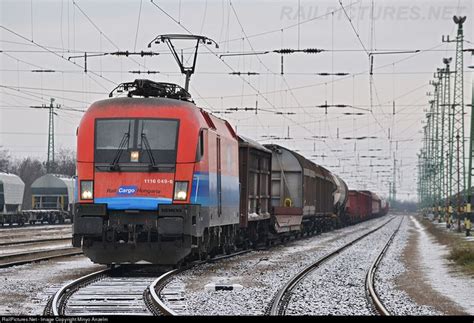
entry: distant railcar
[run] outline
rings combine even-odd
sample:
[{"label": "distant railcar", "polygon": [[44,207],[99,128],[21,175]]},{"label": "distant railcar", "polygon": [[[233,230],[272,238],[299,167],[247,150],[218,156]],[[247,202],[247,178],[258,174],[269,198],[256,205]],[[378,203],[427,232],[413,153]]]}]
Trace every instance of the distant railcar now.
[{"label": "distant railcar", "polygon": [[381,199],[376,193],[368,191],[364,191],[371,194],[372,200],[372,216],[378,216],[382,215],[382,210]]},{"label": "distant railcar", "polygon": [[372,196],[369,192],[365,191],[349,190],[349,199],[347,205],[347,212],[350,219],[351,223],[357,223],[366,220],[370,218],[372,214]]},{"label": "distant railcar", "polygon": [[19,176],[10,173],[0,172],[0,225],[16,223],[21,224],[25,222],[24,218],[20,216],[23,200],[25,184],[20,178]]},{"label": "distant railcar", "polygon": [[383,199],[381,201],[381,215],[383,216],[387,214],[389,210],[389,204],[387,200]]},{"label": "distant railcar", "polygon": [[32,210],[28,210],[29,220],[30,223],[41,222],[55,223],[57,221],[63,223],[65,219],[70,219],[75,202],[74,197],[75,185],[74,180],[72,177],[56,174],[47,174],[40,177],[33,182],[31,186],[32,198]]}]

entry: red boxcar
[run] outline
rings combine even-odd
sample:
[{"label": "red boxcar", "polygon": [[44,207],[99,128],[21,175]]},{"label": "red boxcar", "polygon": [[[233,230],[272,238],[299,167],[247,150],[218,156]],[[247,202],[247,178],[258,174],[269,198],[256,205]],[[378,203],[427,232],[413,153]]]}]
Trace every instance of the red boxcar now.
[{"label": "red boxcar", "polygon": [[382,211],[381,198],[376,194],[370,191],[363,191],[363,192],[371,195],[372,203],[371,217],[372,215],[373,217],[382,215]]},{"label": "red boxcar", "polygon": [[349,216],[351,222],[354,223],[366,220],[372,216],[372,196],[370,192],[366,191],[349,190],[349,198],[347,204],[347,212]]}]

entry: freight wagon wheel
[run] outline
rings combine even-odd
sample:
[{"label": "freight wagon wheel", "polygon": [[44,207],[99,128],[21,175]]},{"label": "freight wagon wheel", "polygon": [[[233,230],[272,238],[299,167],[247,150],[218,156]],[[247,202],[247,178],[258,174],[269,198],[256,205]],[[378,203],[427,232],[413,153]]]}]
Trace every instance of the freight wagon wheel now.
[{"label": "freight wagon wheel", "polygon": [[210,248],[210,239],[208,230],[206,229],[203,234],[203,238],[202,236],[199,241],[199,246],[198,257],[202,260],[207,260],[210,256],[210,252],[209,254]]},{"label": "freight wagon wheel", "polygon": [[217,247],[213,247],[209,252],[209,256],[211,259],[216,257],[218,253],[218,251]]}]

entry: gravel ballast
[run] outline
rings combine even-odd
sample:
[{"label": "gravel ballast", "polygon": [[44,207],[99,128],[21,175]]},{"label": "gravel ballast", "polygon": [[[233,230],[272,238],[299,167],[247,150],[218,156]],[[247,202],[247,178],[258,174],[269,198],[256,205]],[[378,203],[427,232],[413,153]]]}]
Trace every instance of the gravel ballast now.
[{"label": "gravel ballast", "polygon": [[367,301],[365,286],[366,274],[371,265],[380,253],[391,235],[400,223],[397,219],[351,246],[313,271],[301,281],[293,291],[286,310],[286,315],[370,315],[375,314]]},{"label": "gravel ballast", "polygon": [[[308,265],[321,257],[378,226],[386,222],[390,217],[376,219],[345,228],[289,243],[284,246],[279,246],[263,251],[256,251],[212,264],[206,264],[184,272],[180,274],[170,281],[174,284],[178,283],[184,286],[184,294],[186,301],[186,308],[178,314],[199,315],[265,315],[272,299],[279,289],[292,277]],[[212,283],[219,284],[238,284],[243,286],[242,290],[222,291],[206,290],[205,286]],[[398,223],[397,219],[392,222]]]}]

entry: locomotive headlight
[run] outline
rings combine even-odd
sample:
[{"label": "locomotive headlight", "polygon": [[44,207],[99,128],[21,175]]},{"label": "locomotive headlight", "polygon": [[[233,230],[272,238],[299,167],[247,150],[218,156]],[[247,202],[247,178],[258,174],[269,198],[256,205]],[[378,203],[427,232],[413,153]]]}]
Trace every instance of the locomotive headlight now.
[{"label": "locomotive headlight", "polygon": [[139,151],[131,151],[130,156],[130,161],[133,162],[138,162],[139,160]]},{"label": "locomotive headlight", "polygon": [[175,181],[174,196],[174,200],[183,201],[184,201],[187,199],[187,195],[188,183],[187,181]]},{"label": "locomotive headlight", "polygon": [[81,181],[80,186],[81,195],[81,199],[86,200],[92,200],[93,198],[93,181],[87,180],[83,181]]}]

